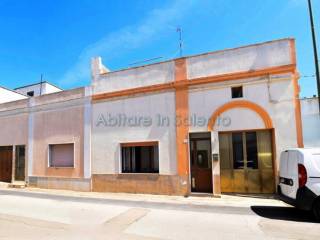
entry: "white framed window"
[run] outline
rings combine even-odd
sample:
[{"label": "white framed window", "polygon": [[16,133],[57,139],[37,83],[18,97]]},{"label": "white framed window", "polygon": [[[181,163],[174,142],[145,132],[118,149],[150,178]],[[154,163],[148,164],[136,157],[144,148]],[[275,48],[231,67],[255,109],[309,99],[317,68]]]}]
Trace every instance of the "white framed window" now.
[{"label": "white framed window", "polygon": [[49,167],[62,168],[73,168],[75,164],[74,163],[74,143],[63,143],[61,144],[49,144],[49,150],[48,154],[49,162]]}]

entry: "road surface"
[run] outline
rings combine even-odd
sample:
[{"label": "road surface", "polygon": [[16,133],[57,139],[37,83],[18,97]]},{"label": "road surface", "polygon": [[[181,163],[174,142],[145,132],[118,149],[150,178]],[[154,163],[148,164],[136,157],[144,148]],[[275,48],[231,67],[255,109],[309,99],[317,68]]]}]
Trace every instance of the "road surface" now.
[{"label": "road surface", "polygon": [[254,205],[245,207],[231,206],[208,205],[187,203],[175,204],[168,202],[133,201],[125,199],[98,199],[81,197],[57,195],[20,191],[0,190],[0,239],[21,239],[25,240],[32,239],[83,239],[87,240],[100,239],[182,239],[186,240],[191,239],[293,239],[320,239],[320,224],[314,222],[309,214],[290,207],[280,206]]}]

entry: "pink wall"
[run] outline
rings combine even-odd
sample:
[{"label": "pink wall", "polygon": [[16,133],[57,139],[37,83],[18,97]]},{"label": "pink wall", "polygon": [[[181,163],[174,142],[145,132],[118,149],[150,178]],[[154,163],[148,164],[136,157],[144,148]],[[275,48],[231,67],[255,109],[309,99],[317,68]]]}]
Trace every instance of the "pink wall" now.
[{"label": "pink wall", "polygon": [[[66,177],[83,177],[83,107],[73,107],[75,108],[45,112],[35,113],[34,121],[33,166],[33,176],[43,176]],[[48,167],[48,158],[49,144],[60,144],[63,143],[74,143],[75,164],[74,168],[54,168]]]},{"label": "pink wall", "polygon": [[28,100],[20,100],[22,101],[17,101],[13,103],[6,103],[0,105],[0,146],[17,145],[26,145],[28,140],[28,117],[27,113],[19,114],[15,113],[16,109],[23,108],[27,106]]},{"label": "pink wall", "polygon": [[[84,106],[80,103],[78,103],[73,106],[67,106],[64,104],[54,107],[49,110],[43,110],[34,113],[33,136],[33,176],[58,177],[77,178],[81,178],[84,176],[83,163],[83,148],[84,120],[83,116],[84,112]],[[74,143],[74,155],[75,163],[74,167],[58,167],[60,168],[49,167],[49,144],[61,144],[63,143]],[[73,90],[52,94],[38,98],[35,98],[35,105],[46,105],[58,102],[67,104],[71,101],[78,101],[77,99],[83,98],[84,93],[84,89],[77,89]]]}]

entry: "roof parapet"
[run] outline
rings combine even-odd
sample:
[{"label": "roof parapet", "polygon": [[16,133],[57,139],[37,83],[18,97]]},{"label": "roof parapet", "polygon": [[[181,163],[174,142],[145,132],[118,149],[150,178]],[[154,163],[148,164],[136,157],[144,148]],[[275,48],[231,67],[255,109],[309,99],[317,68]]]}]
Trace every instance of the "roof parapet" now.
[{"label": "roof parapet", "polygon": [[110,72],[110,71],[107,67],[102,64],[102,60],[101,57],[98,56],[91,59],[91,70],[92,80],[94,81],[96,80],[98,75]]}]

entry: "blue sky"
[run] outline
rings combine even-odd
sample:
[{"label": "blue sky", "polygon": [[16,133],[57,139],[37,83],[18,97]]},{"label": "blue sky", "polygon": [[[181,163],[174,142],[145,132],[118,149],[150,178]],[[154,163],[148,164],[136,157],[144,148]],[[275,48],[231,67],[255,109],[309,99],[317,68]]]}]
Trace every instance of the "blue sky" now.
[{"label": "blue sky", "polygon": [[[104,64],[112,70],[126,68],[132,63],[146,59],[161,57],[165,59],[178,57],[178,36],[176,32],[176,27],[181,26],[183,30],[184,48],[184,55],[188,55],[228,48],[287,37],[295,37],[297,42],[298,67],[301,75],[306,76],[314,75],[314,65],[307,5],[307,0],[170,0],[153,1],[149,0],[120,0],[116,1],[98,0],[68,0],[24,0],[0,0],[0,85],[11,88],[39,81],[41,72],[46,80],[67,89],[90,84],[90,58],[94,56],[102,56]],[[314,77],[302,77],[300,81],[303,96],[311,96],[316,93],[316,83]],[[313,0],[316,29],[320,49],[320,0]]]}]

